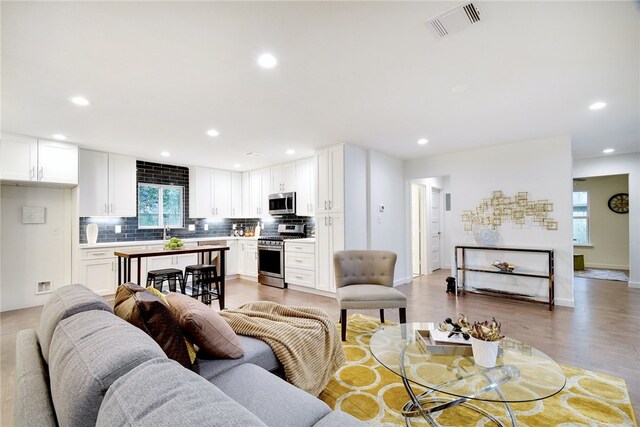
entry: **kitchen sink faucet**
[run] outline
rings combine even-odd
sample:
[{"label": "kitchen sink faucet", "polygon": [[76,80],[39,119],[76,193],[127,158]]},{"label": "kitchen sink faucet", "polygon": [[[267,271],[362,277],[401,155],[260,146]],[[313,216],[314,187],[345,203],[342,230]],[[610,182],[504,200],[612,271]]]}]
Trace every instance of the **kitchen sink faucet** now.
[{"label": "kitchen sink faucet", "polygon": [[169,237],[170,228],[168,224],[166,224],[164,225],[163,236],[163,240],[168,240],[170,236]]}]

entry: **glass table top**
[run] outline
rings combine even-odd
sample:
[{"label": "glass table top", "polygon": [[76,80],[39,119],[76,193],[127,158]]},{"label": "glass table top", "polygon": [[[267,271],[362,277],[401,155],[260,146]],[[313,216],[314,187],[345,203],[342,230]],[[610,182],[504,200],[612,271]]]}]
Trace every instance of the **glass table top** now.
[{"label": "glass table top", "polygon": [[373,355],[383,366],[411,382],[427,388],[454,396],[486,401],[503,402],[524,402],[545,399],[559,392],[565,386],[566,378],[562,369],[555,361],[542,352],[526,344],[514,339],[506,338],[500,341],[501,353],[494,368],[484,368],[474,364],[472,355],[449,355],[433,354],[424,349],[416,340],[416,330],[432,330],[437,328],[437,323],[412,323],[383,327],[371,337],[370,348]]}]

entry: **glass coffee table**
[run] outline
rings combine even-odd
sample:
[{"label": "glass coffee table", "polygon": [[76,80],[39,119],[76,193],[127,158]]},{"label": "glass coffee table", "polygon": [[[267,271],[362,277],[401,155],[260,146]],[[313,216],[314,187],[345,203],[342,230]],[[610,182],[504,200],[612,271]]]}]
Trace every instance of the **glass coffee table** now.
[{"label": "glass coffee table", "polygon": [[[474,364],[471,348],[459,350],[457,354],[436,354],[447,353],[448,349],[439,347],[428,351],[416,341],[416,330],[436,330],[437,323],[411,323],[384,327],[376,332],[370,339],[370,348],[373,355],[382,365],[401,377],[410,399],[403,408],[406,423],[410,426],[412,417],[421,416],[434,426],[440,426],[433,416],[437,412],[460,405],[467,407],[485,416],[498,425],[504,426],[497,416],[473,403],[480,402],[496,402],[504,405],[513,426],[517,425],[516,418],[509,404],[542,400],[554,395],[563,389],[566,383],[566,377],[560,366],[546,354],[515,339],[505,338],[500,343],[501,350],[495,368],[484,368]],[[416,395],[411,387],[412,383],[424,387],[427,391]]]}]

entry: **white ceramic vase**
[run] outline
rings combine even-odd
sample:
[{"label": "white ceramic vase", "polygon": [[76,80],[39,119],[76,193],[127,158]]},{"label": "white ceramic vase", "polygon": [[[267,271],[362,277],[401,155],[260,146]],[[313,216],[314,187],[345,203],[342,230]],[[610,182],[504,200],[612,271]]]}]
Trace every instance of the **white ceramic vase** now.
[{"label": "white ceramic vase", "polygon": [[87,243],[91,245],[95,245],[97,242],[98,232],[98,228],[97,224],[93,223],[86,225],[86,231]]},{"label": "white ceramic vase", "polygon": [[475,364],[487,368],[495,367],[496,363],[499,343],[498,341],[484,341],[471,337],[471,342],[474,360]]},{"label": "white ceramic vase", "polygon": [[481,225],[477,225],[473,227],[473,235],[475,240],[478,245],[483,246],[494,246],[498,245],[499,235],[498,231],[490,226]]}]

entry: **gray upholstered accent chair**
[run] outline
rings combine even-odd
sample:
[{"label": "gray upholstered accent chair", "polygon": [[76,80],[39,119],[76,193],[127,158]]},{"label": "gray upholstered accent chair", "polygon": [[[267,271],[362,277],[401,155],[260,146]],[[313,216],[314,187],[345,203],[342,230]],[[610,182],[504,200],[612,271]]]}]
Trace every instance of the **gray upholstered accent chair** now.
[{"label": "gray upholstered accent chair", "polygon": [[394,276],[394,270],[397,258],[396,254],[390,251],[370,250],[349,250],[334,252],[334,265],[337,299],[341,312],[341,332],[342,341],[346,340],[347,321],[347,309],[380,309],[380,321],[384,324],[384,309],[399,309],[400,323],[406,323],[406,310],[407,298],[403,293],[393,288]]}]

